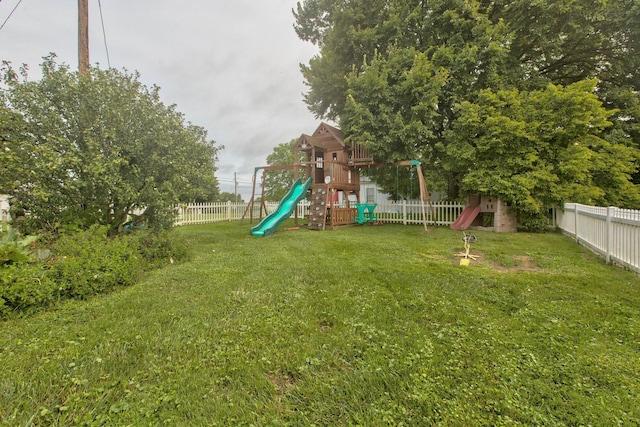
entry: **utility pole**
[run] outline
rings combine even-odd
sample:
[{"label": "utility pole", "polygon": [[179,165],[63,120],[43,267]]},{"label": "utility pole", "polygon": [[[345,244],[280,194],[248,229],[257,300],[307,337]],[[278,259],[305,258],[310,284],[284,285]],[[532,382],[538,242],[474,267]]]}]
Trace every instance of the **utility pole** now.
[{"label": "utility pole", "polygon": [[87,74],[89,70],[89,54],[88,15],[88,0],[78,0],[78,50],[79,72],[82,75]]},{"label": "utility pole", "polygon": [[237,189],[238,188],[237,177],[237,172],[234,172],[234,193],[235,201],[237,204],[238,200]]}]

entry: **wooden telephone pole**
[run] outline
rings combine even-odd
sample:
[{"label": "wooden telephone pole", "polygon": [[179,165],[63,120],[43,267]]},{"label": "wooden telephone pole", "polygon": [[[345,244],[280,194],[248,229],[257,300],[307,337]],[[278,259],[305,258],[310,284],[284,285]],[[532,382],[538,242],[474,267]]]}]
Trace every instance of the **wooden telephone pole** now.
[{"label": "wooden telephone pole", "polygon": [[78,0],[78,50],[79,72],[81,75],[89,73],[89,47],[88,24],[88,0]]}]

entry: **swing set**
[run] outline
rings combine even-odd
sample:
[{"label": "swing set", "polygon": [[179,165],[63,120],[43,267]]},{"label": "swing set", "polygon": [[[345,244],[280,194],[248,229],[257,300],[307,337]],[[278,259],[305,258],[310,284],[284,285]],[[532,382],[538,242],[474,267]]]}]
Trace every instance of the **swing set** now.
[{"label": "swing set", "polygon": [[[267,171],[276,170],[294,170],[295,175],[298,176],[298,170],[307,166],[307,163],[303,162],[297,164],[270,166],[262,166],[254,168],[252,192],[249,202],[242,216],[241,223],[248,215],[250,224],[254,218],[254,207],[256,203],[256,199],[259,199],[259,219],[268,215],[264,197],[265,184],[267,176]],[[416,160],[408,160],[396,162],[396,188],[398,185],[398,168],[409,166],[413,177],[413,168],[415,167],[419,184],[421,207],[422,221],[425,232],[428,232],[427,221],[426,205],[428,205],[431,214],[431,218],[435,221],[435,211],[431,203],[431,198],[426,185],[420,162]],[[379,217],[374,213],[377,203],[360,203],[358,193],[357,195],[358,200],[355,204],[354,215],[352,223],[355,224],[376,223]],[[260,193],[256,192],[257,181],[257,174],[262,169],[261,189]],[[413,178],[411,181],[411,193],[413,193]],[[297,210],[296,213],[296,225],[298,225],[297,220]],[[377,167],[384,167],[381,164]]]},{"label": "swing set", "polygon": [[[264,194],[265,192],[265,185],[267,177],[267,172],[271,171],[294,170],[294,175],[297,177],[299,169],[305,166],[304,164],[296,163],[297,164],[282,165],[262,166],[254,168],[254,172],[252,180],[252,191],[250,199],[245,209],[240,221],[241,225],[248,213],[249,215],[249,224],[253,223],[256,198],[258,198],[260,202],[259,211],[259,219],[263,219],[263,211],[265,216],[269,215],[265,202]],[[257,175],[259,170],[262,170],[260,193],[256,193]],[[297,223],[297,210],[296,212],[296,225]]]},{"label": "swing set", "polygon": [[[258,216],[268,215],[264,199],[265,181],[269,170],[293,170],[294,180],[298,178],[300,169],[304,170],[304,175],[312,180],[307,190],[310,194],[310,205],[306,216],[308,227],[314,230],[324,230],[328,227],[334,228],[351,225],[377,222],[379,216],[374,213],[376,206],[371,203],[360,203],[360,172],[363,167],[383,167],[388,166],[376,162],[368,149],[357,142],[346,142],[341,130],[322,122],[312,135],[302,134],[293,147],[296,163],[288,165],[261,166],[254,169],[252,194],[242,219],[248,216],[251,223],[254,218],[254,208],[259,199]],[[407,160],[396,163],[396,167],[408,166],[416,169],[419,183],[422,217],[425,232],[428,232],[427,224],[426,203],[431,210],[431,217],[435,222],[435,215],[419,161],[415,160]],[[262,169],[262,181],[260,194],[256,194],[258,174]],[[281,203],[286,202],[288,206],[294,201],[282,199]],[[296,225],[298,225],[297,210],[295,208],[296,218]],[[356,204],[352,205],[354,195]]]},{"label": "swing set", "polygon": [[[436,217],[429,192],[428,192],[421,166],[421,163],[417,160],[409,160],[396,163],[396,167],[405,166],[415,167],[417,171],[420,193],[421,208],[423,224],[425,232],[428,232],[425,202],[428,204],[433,221],[435,221]],[[396,186],[398,186],[398,174],[396,171]],[[411,181],[411,186],[413,182]]]}]

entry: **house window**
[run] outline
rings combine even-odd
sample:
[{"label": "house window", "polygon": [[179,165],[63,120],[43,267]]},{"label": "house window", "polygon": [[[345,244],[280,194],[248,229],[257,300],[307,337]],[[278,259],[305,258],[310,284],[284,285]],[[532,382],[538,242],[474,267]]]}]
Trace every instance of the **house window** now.
[{"label": "house window", "polygon": [[316,168],[321,169],[323,168],[323,156],[317,156],[316,159]]},{"label": "house window", "polygon": [[366,189],[366,202],[369,203],[373,203],[375,200],[375,189],[372,187],[370,187]]}]

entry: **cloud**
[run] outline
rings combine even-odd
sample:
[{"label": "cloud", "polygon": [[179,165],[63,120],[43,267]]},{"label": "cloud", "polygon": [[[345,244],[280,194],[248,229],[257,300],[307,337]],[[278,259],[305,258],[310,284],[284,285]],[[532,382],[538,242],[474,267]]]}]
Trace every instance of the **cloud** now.
[{"label": "cloud", "polygon": [[[176,105],[189,121],[206,129],[210,138],[225,147],[220,156],[217,175],[221,178],[232,178],[235,171],[242,182],[250,181],[254,167],[266,164],[266,158],[276,145],[314,130],[319,122],[308,112],[301,95],[306,90],[299,67],[317,53],[317,47],[298,39],[293,28],[294,19],[291,12],[296,0],[235,0],[231,1],[197,0],[178,2],[166,0],[108,0],[101,2],[110,61],[113,68],[140,71],[142,82],[149,86],[158,84],[163,102]],[[0,34],[0,59],[10,60],[15,64],[29,63],[32,78],[39,78],[38,69],[42,56],[55,51],[59,60],[75,67],[77,63],[77,2],[68,1],[30,0],[21,4]],[[90,48],[91,62],[107,68],[107,58],[97,2],[90,2]],[[3,0],[0,4],[0,21],[7,16],[19,0]],[[245,200],[249,196],[243,188]]]}]

